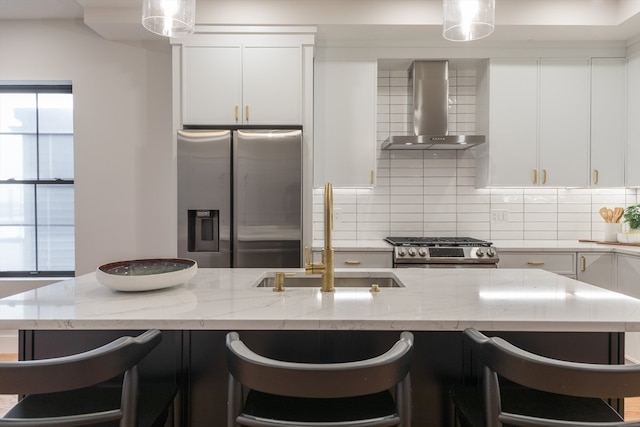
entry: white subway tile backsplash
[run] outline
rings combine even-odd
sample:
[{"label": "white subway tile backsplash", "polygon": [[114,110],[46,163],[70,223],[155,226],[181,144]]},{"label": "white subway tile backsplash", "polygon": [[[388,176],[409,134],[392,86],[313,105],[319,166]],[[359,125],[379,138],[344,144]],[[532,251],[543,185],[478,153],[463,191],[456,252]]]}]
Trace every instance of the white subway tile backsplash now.
[{"label": "white subway tile backsplash", "polygon": [[[511,240],[602,239],[604,222],[597,211],[602,207],[626,206],[640,202],[637,189],[608,189],[507,188],[475,189],[476,164],[474,150],[386,151],[378,149],[376,187],[369,189],[349,190],[334,188],[334,207],[341,210],[341,220],[334,223],[333,240],[375,240],[390,236],[466,236],[491,240]],[[378,70],[377,123],[377,142],[378,146],[390,135],[404,135],[413,132],[412,94],[407,70]],[[450,69],[449,130],[450,134],[472,134],[476,132],[477,106],[475,68]],[[314,189],[313,208],[313,235],[315,239],[323,239],[323,189]],[[509,221],[496,223],[491,222],[492,209],[509,210]]]}]

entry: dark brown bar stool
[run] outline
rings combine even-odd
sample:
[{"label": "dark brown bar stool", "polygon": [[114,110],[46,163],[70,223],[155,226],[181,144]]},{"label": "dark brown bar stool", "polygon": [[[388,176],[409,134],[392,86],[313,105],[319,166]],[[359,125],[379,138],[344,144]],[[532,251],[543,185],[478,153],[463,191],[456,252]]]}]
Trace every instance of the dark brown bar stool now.
[{"label": "dark brown bar stool", "polygon": [[229,374],[228,411],[227,423],[228,427],[240,425],[265,427],[274,426],[347,426],[351,427],[376,426],[409,426],[411,418],[411,390],[409,373],[413,346],[413,334],[406,332],[401,333],[399,340],[384,354],[364,360],[338,363],[303,363],[279,361],[258,355],[245,346],[236,332],[230,332],[226,339]]},{"label": "dark brown bar stool", "polygon": [[640,421],[627,422],[607,403],[606,399],[640,396],[640,365],[612,365],[569,362],[540,356],[521,349],[498,337],[489,338],[475,329],[464,330],[465,340],[471,347],[474,356],[484,365],[482,387],[456,386],[450,389],[457,425],[478,427],[525,426],[530,427],[571,426],[575,427],[596,426],[640,426]]},{"label": "dark brown bar stool", "polygon": [[147,384],[138,380],[138,364],[161,342],[161,331],[149,330],[136,337],[122,337],[96,349],[69,356],[38,360],[10,362],[0,362],[0,394],[26,395],[0,419],[0,426],[40,427],[44,426],[57,427],[87,426],[91,425],[129,427],[159,427],[165,425],[172,408],[173,401],[177,392],[175,381],[160,381]]}]

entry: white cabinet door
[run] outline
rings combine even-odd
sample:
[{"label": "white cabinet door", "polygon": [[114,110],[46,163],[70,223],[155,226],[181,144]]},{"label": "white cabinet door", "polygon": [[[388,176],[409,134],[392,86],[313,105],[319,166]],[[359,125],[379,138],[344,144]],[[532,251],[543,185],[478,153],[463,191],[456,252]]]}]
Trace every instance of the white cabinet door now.
[{"label": "white cabinet door", "polygon": [[237,46],[183,46],[182,69],[182,114],[183,124],[195,125],[297,125],[302,123],[302,55],[301,46],[267,47]]},{"label": "white cabinet door", "polygon": [[539,124],[540,134],[539,158],[540,162],[541,184],[548,186],[589,186],[589,150],[590,128],[590,59],[542,59],[540,67],[540,120]]},{"label": "white cabinet door", "polygon": [[[623,254],[617,254],[618,292],[631,296],[635,298],[640,298],[640,256],[634,256]],[[625,333],[625,354],[627,358],[637,363],[640,363],[640,332]]]},{"label": "white cabinet door", "polygon": [[[341,250],[335,250],[334,259],[335,268],[392,268],[392,253],[389,251],[363,251]],[[317,261],[321,259],[321,251],[315,250],[313,252],[314,257],[313,259]]]},{"label": "white cabinet door", "polygon": [[617,291],[615,258],[613,253],[596,253],[586,252],[584,253],[578,253],[577,279],[581,281],[614,291]]},{"label": "white cabinet door", "polygon": [[183,124],[191,124],[206,125],[211,124],[224,125],[229,124],[233,125],[238,124],[241,118],[240,111],[242,104],[242,73],[241,46],[183,46],[182,63],[182,118]]},{"label": "white cabinet door", "polygon": [[627,115],[628,113],[627,126],[626,181],[626,186],[640,186],[640,53],[636,53],[635,55],[628,58],[627,67]]},{"label": "white cabinet door", "polygon": [[525,268],[542,269],[573,278],[576,277],[576,252],[551,252],[543,251],[541,252],[517,251],[510,252],[505,250],[501,250],[500,255],[500,260],[498,264],[498,268]]},{"label": "white cabinet door", "polygon": [[376,110],[377,66],[376,61],[316,61],[314,75],[314,185],[319,186],[327,182],[339,187],[371,187],[374,183],[374,177],[377,146],[376,137]]},{"label": "white cabinet door", "polygon": [[590,97],[590,59],[496,59],[489,62],[489,101],[490,105],[489,128],[489,154],[482,158],[483,165],[480,169],[488,176],[478,176],[478,186],[578,186],[583,187],[589,185]]},{"label": "white cabinet door", "polygon": [[626,96],[626,60],[622,58],[593,58],[592,63],[591,88],[591,153],[590,157],[591,165],[591,187],[619,187],[624,186],[624,160]]},{"label": "white cabinet door", "polygon": [[302,120],[302,51],[300,46],[288,47],[265,47],[245,46],[243,52],[243,118],[244,124],[260,125],[265,124],[280,124],[287,125],[300,124]]},{"label": "white cabinet door", "polygon": [[618,272],[618,292],[631,296],[635,298],[640,298],[640,256],[634,256],[623,254],[618,254],[617,258]]},{"label": "white cabinet door", "polygon": [[534,59],[517,59],[513,60],[490,60],[490,119],[488,184],[495,186],[529,186],[533,184],[533,178],[538,166],[537,162],[538,126],[537,122],[538,106],[538,61]]}]

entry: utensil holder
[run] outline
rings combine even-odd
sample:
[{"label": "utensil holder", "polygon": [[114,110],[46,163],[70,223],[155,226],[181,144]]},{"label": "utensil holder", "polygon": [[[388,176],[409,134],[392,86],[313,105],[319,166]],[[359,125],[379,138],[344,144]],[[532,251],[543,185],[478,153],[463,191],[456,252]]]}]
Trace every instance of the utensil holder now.
[{"label": "utensil holder", "polygon": [[604,241],[609,242],[616,242],[618,233],[621,231],[621,223],[605,223],[604,226]]}]

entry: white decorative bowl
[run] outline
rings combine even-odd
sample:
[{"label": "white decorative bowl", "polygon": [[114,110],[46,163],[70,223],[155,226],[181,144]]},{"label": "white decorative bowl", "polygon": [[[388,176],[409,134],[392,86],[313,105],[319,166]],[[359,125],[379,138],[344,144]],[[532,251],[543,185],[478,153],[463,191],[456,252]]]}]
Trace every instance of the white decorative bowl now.
[{"label": "white decorative bowl", "polygon": [[635,243],[640,244],[640,233],[635,232],[633,233],[626,232],[628,233],[619,233],[617,234],[617,238],[618,242],[623,243]]},{"label": "white decorative bowl", "polygon": [[171,258],[161,258],[157,259],[148,259],[121,261],[101,265],[96,271],[97,280],[102,284],[114,290],[134,292],[161,289],[184,283],[191,279],[197,273],[197,262],[189,259]]}]

